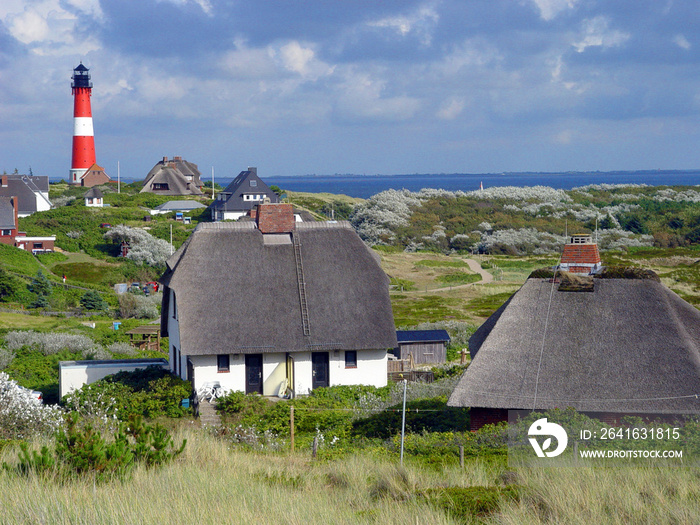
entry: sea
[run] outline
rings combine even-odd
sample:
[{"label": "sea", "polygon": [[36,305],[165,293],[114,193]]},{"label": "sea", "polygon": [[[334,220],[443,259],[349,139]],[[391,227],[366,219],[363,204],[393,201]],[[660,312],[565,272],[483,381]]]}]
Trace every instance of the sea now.
[{"label": "sea", "polygon": [[[424,188],[442,189],[450,191],[468,191],[477,190],[481,188],[511,186],[523,187],[530,186],[546,186],[558,189],[568,189],[595,184],[645,184],[651,186],[693,186],[700,185],[700,170],[686,171],[674,171],[648,170],[646,171],[600,172],[537,173],[465,174],[421,174],[399,175],[309,175],[290,177],[275,177],[263,178],[266,184],[279,186],[283,190],[302,192],[344,194],[351,197],[366,198],[388,189],[418,191]],[[226,181],[216,181],[223,185]]]},{"label": "sea", "polygon": [[[645,184],[651,186],[693,186],[700,185],[700,170],[646,170],[644,171],[585,172],[545,173],[537,172],[470,174],[415,174],[393,175],[311,175],[262,177],[268,186],[275,185],[283,190],[300,192],[342,194],[353,197],[366,199],[376,194],[389,189],[418,191],[424,188],[442,189],[450,191],[468,191],[497,186],[546,186],[558,189],[568,189],[595,184]],[[216,183],[224,187],[234,179],[222,177],[214,179]],[[122,182],[134,182],[134,180],[122,178]]]}]

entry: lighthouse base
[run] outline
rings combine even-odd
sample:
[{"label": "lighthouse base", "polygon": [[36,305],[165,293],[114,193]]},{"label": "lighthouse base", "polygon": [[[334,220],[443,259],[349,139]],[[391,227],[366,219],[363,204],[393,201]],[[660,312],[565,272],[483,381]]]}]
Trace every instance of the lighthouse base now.
[{"label": "lighthouse base", "polygon": [[82,176],[86,173],[87,169],[71,169],[70,172],[69,180],[69,184],[78,185],[80,185]]}]

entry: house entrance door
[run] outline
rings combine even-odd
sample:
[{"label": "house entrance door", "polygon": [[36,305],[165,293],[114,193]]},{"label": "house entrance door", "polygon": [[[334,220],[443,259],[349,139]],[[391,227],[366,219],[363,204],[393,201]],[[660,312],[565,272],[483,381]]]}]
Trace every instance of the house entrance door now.
[{"label": "house entrance door", "polygon": [[329,377],[329,352],[312,352],[312,389],[330,386]]},{"label": "house entrance door", "polygon": [[245,356],[246,394],[255,393],[263,394],[262,365],[262,354],[251,354]]}]

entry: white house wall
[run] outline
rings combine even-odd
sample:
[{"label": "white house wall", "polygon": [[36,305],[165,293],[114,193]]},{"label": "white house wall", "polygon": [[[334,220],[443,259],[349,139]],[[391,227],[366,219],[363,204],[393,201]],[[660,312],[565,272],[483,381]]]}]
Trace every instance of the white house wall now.
[{"label": "white house wall", "polygon": [[[329,378],[331,386],[360,384],[381,387],[387,385],[387,354],[385,350],[366,350],[357,352],[357,368],[345,368],[345,351],[329,351]],[[230,354],[228,372],[218,372],[217,355],[194,355],[188,356],[194,367],[194,387],[197,391],[206,383],[218,382],[224,391],[245,391],[245,354]],[[263,358],[263,396],[277,396],[282,382],[286,379],[287,361],[287,353],[264,353]],[[312,389],[311,352],[291,353],[294,363],[294,383],[293,388],[296,395],[308,395]],[[186,378],[186,370],[183,370],[182,378]]]}]

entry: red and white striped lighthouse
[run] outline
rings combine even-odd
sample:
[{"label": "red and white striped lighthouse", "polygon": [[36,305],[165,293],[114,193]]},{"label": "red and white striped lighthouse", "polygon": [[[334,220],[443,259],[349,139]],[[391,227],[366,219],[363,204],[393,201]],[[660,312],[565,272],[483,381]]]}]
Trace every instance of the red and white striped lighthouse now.
[{"label": "red and white striped lighthouse", "polygon": [[82,175],[96,163],[93,125],[90,100],[92,87],[88,70],[81,62],[74,70],[72,78],[72,93],[74,97],[74,126],[72,152],[72,158],[69,183],[74,184],[80,184]]}]

